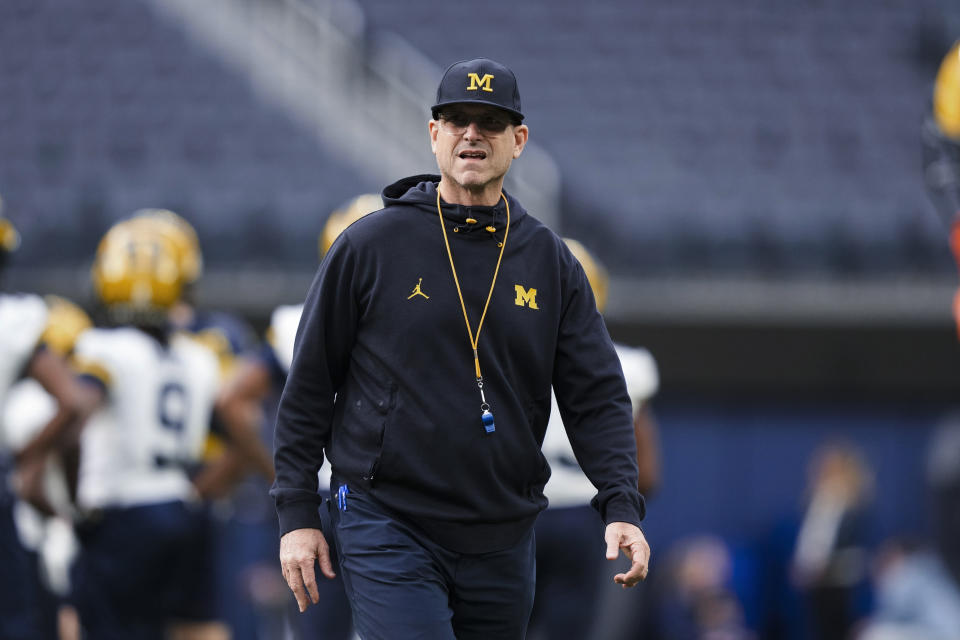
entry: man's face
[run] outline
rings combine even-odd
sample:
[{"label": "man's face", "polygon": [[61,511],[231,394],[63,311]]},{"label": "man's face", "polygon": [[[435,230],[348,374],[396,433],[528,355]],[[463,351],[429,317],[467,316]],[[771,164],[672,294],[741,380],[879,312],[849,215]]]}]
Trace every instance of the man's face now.
[{"label": "man's face", "polygon": [[432,149],[442,176],[461,188],[473,192],[481,191],[490,186],[496,186],[498,194],[503,179],[513,160],[521,154],[529,132],[525,125],[512,125],[510,114],[498,108],[472,104],[456,104],[445,107],[442,111],[439,120],[431,120],[429,124]]}]

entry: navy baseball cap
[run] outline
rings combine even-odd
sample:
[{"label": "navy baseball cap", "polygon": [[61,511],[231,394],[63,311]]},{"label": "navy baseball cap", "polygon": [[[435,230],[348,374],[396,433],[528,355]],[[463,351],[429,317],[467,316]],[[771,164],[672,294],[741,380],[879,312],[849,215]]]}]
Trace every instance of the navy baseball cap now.
[{"label": "navy baseball cap", "polygon": [[496,107],[506,110],[521,120],[525,117],[521,111],[520,97],[516,79],[512,71],[498,62],[485,58],[478,58],[470,60],[457,62],[446,69],[438,88],[436,104],[431,107],[432,117],[437,118],[439,111],[443,106],[462,103],[482,104]]}]

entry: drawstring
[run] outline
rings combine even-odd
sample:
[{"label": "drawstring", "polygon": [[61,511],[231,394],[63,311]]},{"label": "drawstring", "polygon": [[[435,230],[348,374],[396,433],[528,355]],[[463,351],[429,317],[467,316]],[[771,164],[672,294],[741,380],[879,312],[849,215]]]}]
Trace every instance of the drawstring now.
[{"label": "drawstring", "polygon": [[[494,210],[492,224],[485,226],[484,229],[492,238],[497,244],[498,249],[503,247],[503,236],[499,235],[501,231],[495,227],[496,219],[496,212]],[[459,233],[461,230],[470,231],[477,228],[474,226],[478,224],[478,220],[472,217],[467,217],[464,223],[457,223],[452,229],[454,233]]]}]

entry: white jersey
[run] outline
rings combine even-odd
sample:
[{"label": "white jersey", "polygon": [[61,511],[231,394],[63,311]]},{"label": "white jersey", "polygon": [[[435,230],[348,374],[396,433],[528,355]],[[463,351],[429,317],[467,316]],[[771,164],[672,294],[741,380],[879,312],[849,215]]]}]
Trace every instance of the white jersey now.
[{"label": "white jersey", "polygon": [[[268,332],[268,340],[278,363],[285,374],[289,374],[294,351],[295,339],[304,306],[300,305],[284,305],[276,308],[271,315],[271,322]],[[329,461],[325,458],[322,466],[318,473],[318,482],[321,489],[329,489],[331,478],[331,467]]]},{"label": "white jersey", "polygon": [[300,305],[284,305],[276,308],[271,315],[271,322],[268,334],[269,342],[276,358],[285,373],[289,373],[293,358],[295,338],[304,306]]},{"label": "white jersey", "polygon": [[195,492],[182,464],[199,460],[208,430],[219,382],[218,362],[211,351],[184,335],[173,335],[167,349],[145,333],[132,328],[91,329],[80,336],[75,347],[75,356],[82,370],[93,372],[107,384],[107,403],[88,420],[82,432],[78,506],[86,509],[113,506],[130,506],[193,498]]},{"label": "white jersey", "polygon": [[[40,297],[32,295],[0,295],[0,410],[5,406],[7,394],[21,375],[37,347],[45,329],[47,320],[47,306]],[[9,449],[13,445],[7,441],[5,434],[6,429],[0,429],[0,451]]]},{"label": "white jersey", "polygon": [[[544,440],[542,451],[552,470],[551,476],[545,488],[550,507],[567,507],[587,505],[596,493],[596,489],[587,478],[577,463],[560,415],[555,395],[551,394],[551,413]],[[657,393],[659,378],[655,360],[646,349],[629,347],[617,344],[615,348],[620,359],[634,415],[639,411],[643,403]]]}]

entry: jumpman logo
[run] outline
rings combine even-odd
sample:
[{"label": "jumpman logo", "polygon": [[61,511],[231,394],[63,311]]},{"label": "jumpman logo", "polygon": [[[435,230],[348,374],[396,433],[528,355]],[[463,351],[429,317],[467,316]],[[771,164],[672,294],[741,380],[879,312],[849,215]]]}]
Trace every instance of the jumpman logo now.
[{"label": "jumpman logo", "polygon": [[418,284],[414,288],[412,293],[407,299],[411,299],[416,296],[419,295],[425,298],[425,299],[429,299],[429,296],[422,292],[421,287],[422,281],[422,277],[418,279]]}]

